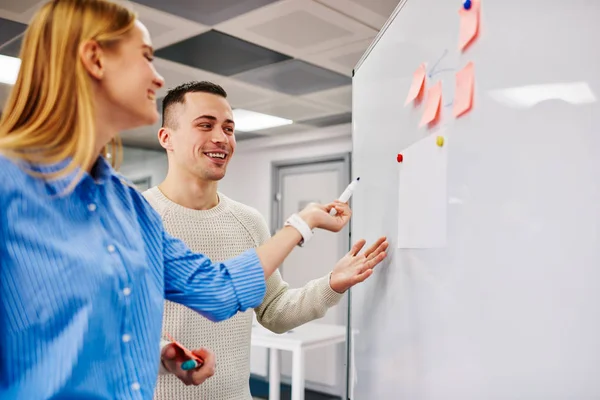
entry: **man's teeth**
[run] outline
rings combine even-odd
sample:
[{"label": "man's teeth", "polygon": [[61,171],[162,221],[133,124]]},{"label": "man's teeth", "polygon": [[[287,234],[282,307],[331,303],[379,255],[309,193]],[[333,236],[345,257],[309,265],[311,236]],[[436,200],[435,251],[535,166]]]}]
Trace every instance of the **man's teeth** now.
[{"label": "man's teeth", "polygon": [[148,98],[151,100],[155,100],[156,96],[154,94],[148,93]]},{"label": "man's teeth", "polygon": [[217,158],[224,159],[226,155],[223,153],[207,153],[208,156],[212,158]]}]

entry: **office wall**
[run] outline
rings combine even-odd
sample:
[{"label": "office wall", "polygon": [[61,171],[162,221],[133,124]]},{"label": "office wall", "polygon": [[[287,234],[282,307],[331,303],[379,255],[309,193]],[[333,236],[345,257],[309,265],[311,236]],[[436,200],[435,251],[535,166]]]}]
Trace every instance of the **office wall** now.
[{"label": "office wall", "polygon": [[150,177],[152,186],[160,183],[166,177],[167,169],[167,158],[164,151],[157,151],[128,147],[124,147],[123,158],[123,163],[119,171],[130,180],[136,180]]}]

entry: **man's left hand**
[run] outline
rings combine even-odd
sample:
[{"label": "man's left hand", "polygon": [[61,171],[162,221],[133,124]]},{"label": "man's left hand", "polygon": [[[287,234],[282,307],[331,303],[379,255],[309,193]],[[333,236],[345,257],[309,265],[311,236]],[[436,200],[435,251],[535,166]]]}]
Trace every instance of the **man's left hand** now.
[{"label": "man's left hand", "polygon": [[366,241],[362,239],[356,242],[348,254],[338,261],[331,274],[330,279],[330,285],[331,289],[339,293],[343,293],[356,284],[365,281],[373,272],[373,268],[386,258],[385,250],[390,246],[385,237],[381,237],[370,247],[364,253],[359,254],[360,250],[364,247]]}]

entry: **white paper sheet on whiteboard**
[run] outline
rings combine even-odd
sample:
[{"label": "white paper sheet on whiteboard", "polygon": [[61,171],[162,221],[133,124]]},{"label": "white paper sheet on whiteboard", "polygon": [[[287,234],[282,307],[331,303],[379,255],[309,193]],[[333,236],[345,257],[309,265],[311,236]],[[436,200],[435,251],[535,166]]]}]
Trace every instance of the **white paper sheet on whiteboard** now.
[{"label": "white paper sheet on whiteboard", "polygon": [[[431,248],[444,247],[446,243],[447,182],[447,161],[448,137],[442,132],[430,134],[425,138],[407,148],[403,152],[403,162],[398,164],[398,185],[399,189],[398,208],[398,248]],[[439,147],[436,141],[438,136],[442,136],[444,140],[443,146]]]}]

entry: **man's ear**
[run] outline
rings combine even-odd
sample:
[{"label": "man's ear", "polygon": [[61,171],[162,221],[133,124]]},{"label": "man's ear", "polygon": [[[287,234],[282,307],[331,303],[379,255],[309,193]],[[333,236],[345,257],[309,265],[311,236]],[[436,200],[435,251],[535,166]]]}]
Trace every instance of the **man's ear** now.
[{"label": "man's ear", "polygon": [[79,52],[79,56],[84,67],[91,76],[99,81],[104,75],[104,57],[105,55],[100,45],[95,40],[88,40],[80,45]]},{"label": "man's ear", "polygon": [[161,127],[159,131],[158,132],[158,139],[161,146],[167,151],[172,150],[171,135],[172,133],[169,128]]}]

